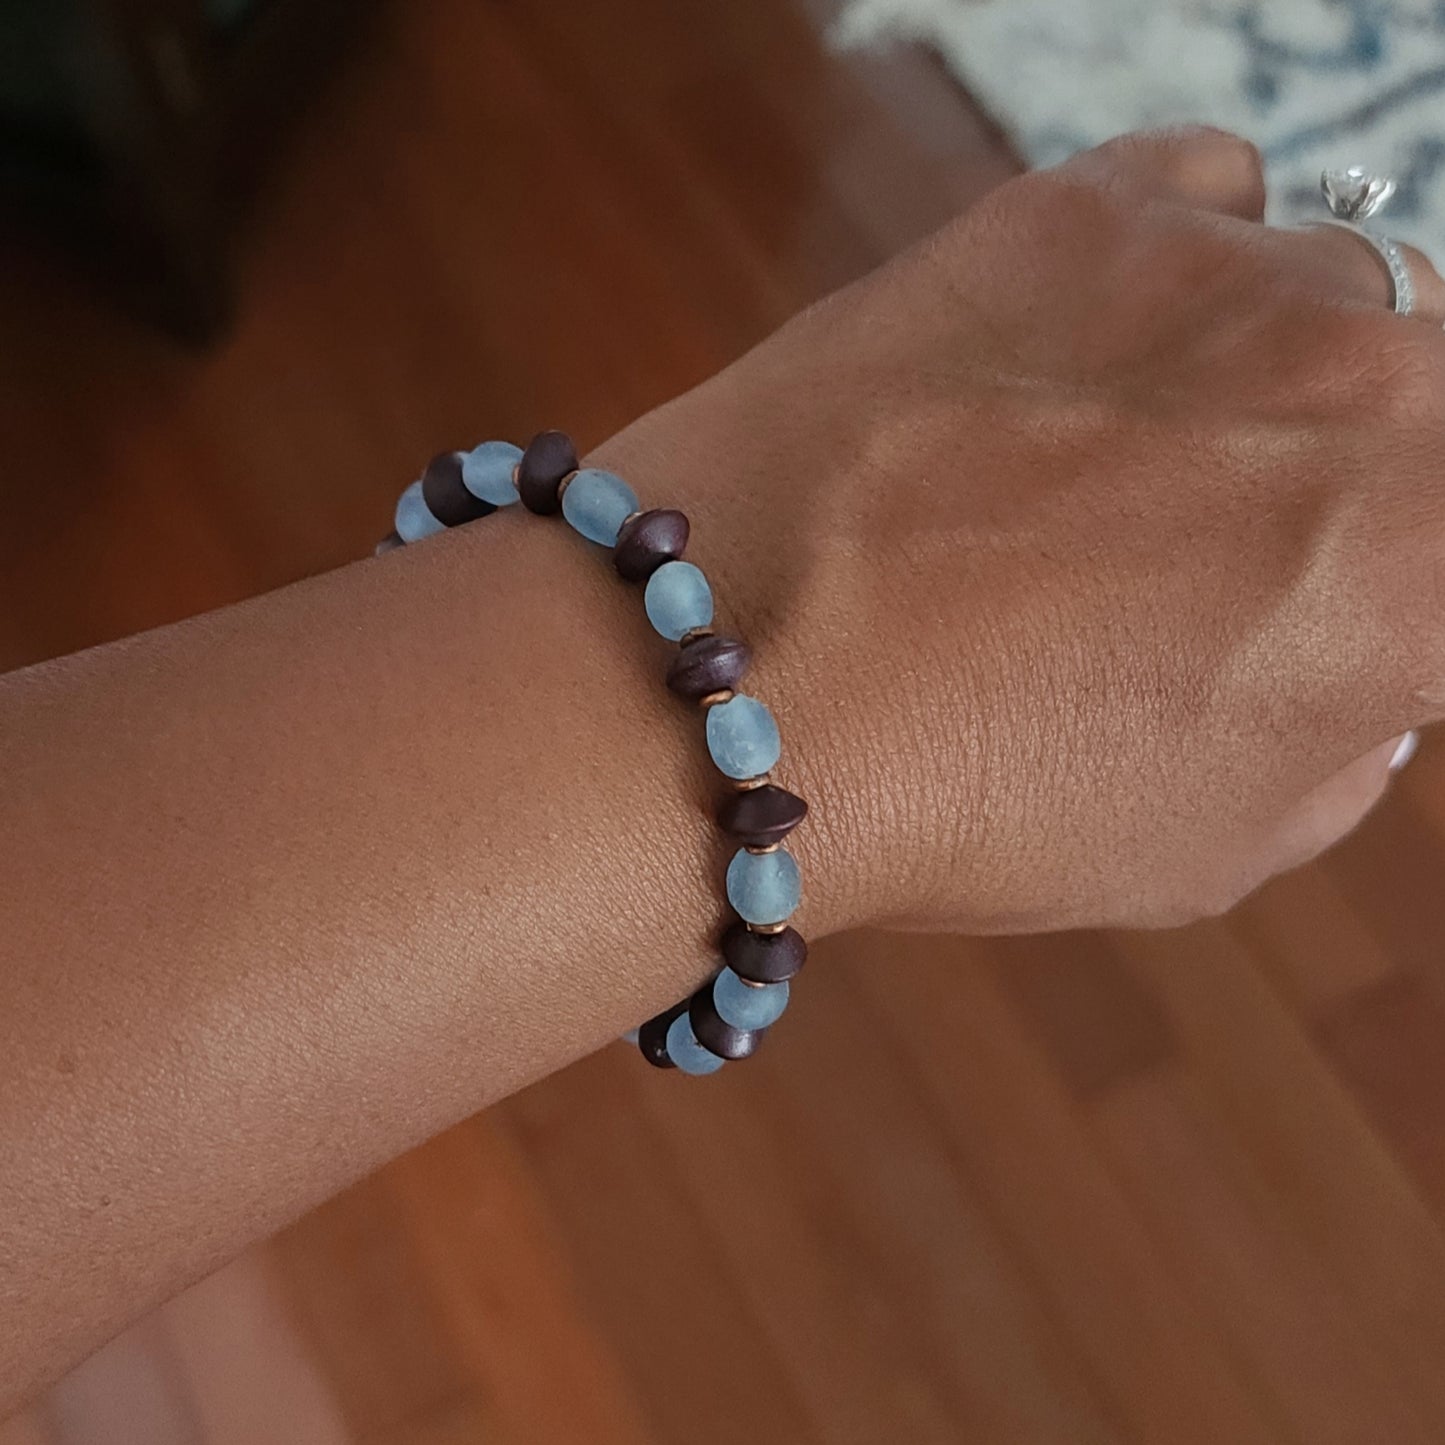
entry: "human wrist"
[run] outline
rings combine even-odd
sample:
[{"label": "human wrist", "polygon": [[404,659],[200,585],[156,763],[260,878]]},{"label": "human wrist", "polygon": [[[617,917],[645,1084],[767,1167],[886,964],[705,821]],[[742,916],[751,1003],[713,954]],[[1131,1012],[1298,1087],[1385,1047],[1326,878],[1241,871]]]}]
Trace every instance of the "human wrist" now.
[{"label": "human wrist", "polygon": [[[990,479],[986,492],[939,495],[939,510],[921,515],[907,488],[958,468],[959,459],[921,454],[907,429],[878,433],[897,419],[870,417],[867,405],[835,418],[840,434],[827,437],[812,414],[789,415],[772,390],[789,382],[770,354],[789,339],[786,331],[693,392],[643,417],[596,450],[594,461],[633,479],[641,491],[675,497],[695,521],[696,548],[732,624],[755,644],[755,685],[774,707],[788,739],[788,778],[813,806],[796,846],[808,872],[807,927],[815,934],[872,925],[988,933],[1051,925],[1068,879],[1052,876],[1047,834],[1028,802],[1043,775],[1066,771],[1066,758],[1039,755],[1038,694],[1048,680],[1033,639],[1054,633],[1030,560],[992,545],[988,495],[1024,495],[1064,463],[1055,452],[1011,442],[1008,412],[986,395],[971,399],[973,421],[983,439],[967,466]],[[920,590],[920,578],[938,575],[942,561],[950,574],[946,592]]]},{"label": "human wrist", "polygon": [[769,466],[766,450],[735,434],[736,406],[714,404],[723,375],[704,389],[644,417],[590,454],[587,462],[625,475],[643,495],[668,497],[695,521],[689,552],[715,583],[719,628],[747,638],[754,648],[748,688],[768,701],[788,742],[778,780],[810,801],[809,822],[788,840],[808,879],[797,925],[813,938],[907,913],[908,869],[889,830],[908,805],[907,763],[898,752],[920,742],[882,736],[869,695],[890,686],[866,648],[850,637],[856,548],[841,510],[822,499],[822,478]]}]

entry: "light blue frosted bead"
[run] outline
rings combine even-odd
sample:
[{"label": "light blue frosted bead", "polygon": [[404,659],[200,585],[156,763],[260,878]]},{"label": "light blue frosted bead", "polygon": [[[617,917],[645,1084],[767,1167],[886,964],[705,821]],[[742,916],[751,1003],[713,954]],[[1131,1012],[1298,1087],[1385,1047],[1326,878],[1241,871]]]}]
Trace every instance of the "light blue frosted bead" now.
[{"label": "light blue frosted bead", "polygon": [[422,495],[422,483],[419,479],[405,489],[398,500],[394,522],[395,530],[405,543],[410,544],[446,529],[436,518],[427,507]]},{"label": "light blue frosted bead", "polygon": [[718,1015],[728,1024],[738,1029],[753,1030],[769,1027],[782,1015],[789,1002],[789,985],[786,981],[774,984],[755,986],[745,983],[731,968],[725,967],[713,982],[713,1001]]},{"label": "light blue frosted bead", "polygon": [[668,1029],[666,1040],[667,1055],[681,1072],[691,1075],[704,1075],[714,1073],[723,1066],[724,1060],[704,1048],[697,1040],[693,1032],[688,1015],[685,1011],[675,1019]]},{"label": "light blue frosted bead", "polygon": [[726,891],[730,904],[745,921],[763,925],[783,922],[795,911],[801,901],[801,875],[796,861],[786,849],[756,855],[740,848],[729,865],[726,877]]},{"label": "light blue frosted bead", "polygon": [[519,500],[519,494],[512,480],[513,471],[522,457],[522,450],[513,444],[499,441],[489,441],[479,445],[464,455],[462,463],[462,480],[467,489],[477,498],[497,507],[509,505]]},{"label": "light blue frosted bead", "polygon": [[713,601],[710,588],[704,575],[695,565],[684,561],[669,561],[659,567],[648,580],[644,596],[645,608],[649,619],[659,634],[676,642],[692,629],[709,626],[713,616]]},{"label": "light blue frosted bead", "polygon": [[619,531],[624,520],[640,509],[638,499],[629,486],[615,474],[598,469],[584,468],[576,472],[562,495],[562,510],[564,517],[573,528],[590,540],[609,547],[616,545]]},{"label": "light blue frosted bead", "polygon": [[715,704],[708,709],[705,723],[707,746],[714,762],[725,775],[734,779],[752,778],[767,772],[778,762],[781,747],[778,727],[768,707],[753,697],[740,694],[726,702]]}]

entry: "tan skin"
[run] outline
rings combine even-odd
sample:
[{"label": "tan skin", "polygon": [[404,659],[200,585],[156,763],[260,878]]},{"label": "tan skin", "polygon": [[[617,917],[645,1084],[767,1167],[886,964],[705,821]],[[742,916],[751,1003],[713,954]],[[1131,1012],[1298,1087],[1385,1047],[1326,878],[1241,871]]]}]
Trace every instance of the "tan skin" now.
[{"label": "tan skin", "polygon": [[[1382,793],[1397,737],[1445,713],[1445,286],[1415,258],[1425,324],[1387,314],[1385,276],[1367,248],[1338,230],[1266,231],[1257,158],[1232,137],[1190,132],[1125,141],[1003,188],[909,254],[801,316],[730,369],[597,449],[650,502],[683,506],[728,623],[756,645],[752,689],[775,704],[788,749],[779,775],[815,804],[795,843],[809,886],[799,925],[813,937],[866,922],[984,932],[1175,923],[1216,911],[1346,833]],[[721,860],[697,719],[657,683],[665,651],[599,553],[561,526],[513,513],[204,618],[0,679],[0,978],[0,1410],[21,1400],[139,1313],[368,1170],[498,1097],[575,1059],[683,994],[707,974]]]}]

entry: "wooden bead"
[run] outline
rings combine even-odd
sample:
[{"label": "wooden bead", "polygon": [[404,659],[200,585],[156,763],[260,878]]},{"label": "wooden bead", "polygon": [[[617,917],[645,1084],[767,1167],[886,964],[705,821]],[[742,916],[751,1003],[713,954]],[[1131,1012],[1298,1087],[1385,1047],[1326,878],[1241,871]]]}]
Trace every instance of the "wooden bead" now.
[{"label": "wooden bead", "polygon": [[745,924],[736,923],[726,931],[720,942],[720,949],[726,962],[745,981],[758,984],[769,984],[787,981],[801,970],[807,958],[807,944],[795,928],[787,927],[775,934],[764,934],[750,930]]},{"label": "wooden bead", "polygon": [[751,660],[751,651],[740,639],[719,635],[709,635],[684,643],[668,668],[666,680],[670,690],[691,701],[698,701],[712,693],[735,689],[746,672]]},{"label": "wooden bead", "polygon": [[537,515],[552,515],[560,510],[560,487],[563,479],[578,469],[578,460],[573,442],[564,432],[547,430],[535,436],[524,451],[517,472],[517,485],[522,504]]},{"label": "wooden bead", "polygon": [[613,555],[614,566],[621,577],[630,582],[643,582],[664,563],[682,557],[689,535],[689,522],[682,512],[670,509],[656,509],[635,514],[625,520],[619,532]]},{"label": "wooden bead", "polygon": [[751,849],[775,847],[806,817],[808,807],[805,801],[787,790],[772,784],[764,785],[732,795],[723,802],[717,813],[717,821],[722,830]]},{"label": "wooden bead", "polygon": [[688,1010],[690,1000],[685,1000],[648,1021],[638,1029],[638,1047],[644,1058],[655,1067],[666,1069],[675,1067],[673,1060],[669,1057],[666,1048],[667,1033],[674,1020]]},{"label": "wooden bead", "polygon": [[767,1031],[763,1029],[752,1030],[738,1029],[725,1022],[717,1012],[713,997],[713,986],[710,982],[693,995],[689,1003],[689,1015],[694,1034],[704,1048],[724,1059],[735,1060],[746,1058],[753,1054]]},{"label": "wooden bead", "polygon": [[437,520],[447,527],[455,527],[486,516],[497,510],[495,506],[476,497],[466,488],[462,478],[463,455],[456,452],[439,453],[428,463],[422,478],[422,495],[428,509]]}]

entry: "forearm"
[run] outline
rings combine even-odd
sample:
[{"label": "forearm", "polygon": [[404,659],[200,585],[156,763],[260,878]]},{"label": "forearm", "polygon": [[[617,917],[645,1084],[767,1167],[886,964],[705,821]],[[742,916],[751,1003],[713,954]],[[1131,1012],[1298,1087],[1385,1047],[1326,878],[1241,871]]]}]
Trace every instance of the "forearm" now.
[{"label": "forearm", "polygon": [[404,553],[340,571],[223,612],[12,676],[0,683],[0,759],[8,795],[0,817],[0,918],[4,918],[0,1202],[0,1398],[74,1357],[122,1321],[376,1165],[501,1095],[595,1047],[686,993],[707,971],[724,856],[708,814],[716,797],[696,717],[661,686],[667,649],[642,620],[640,600],[571,529],[511,512]]}]

